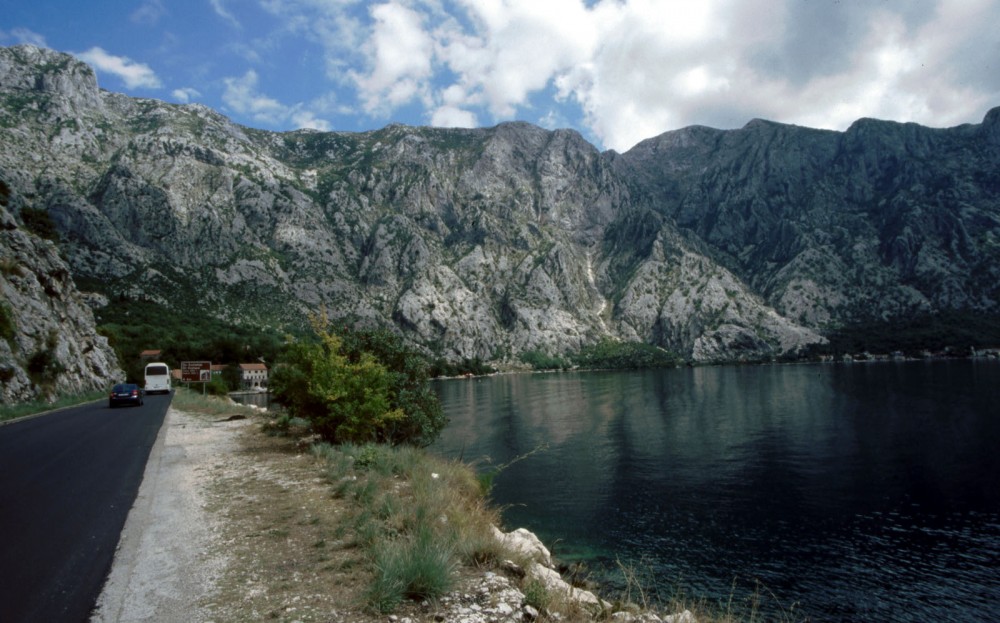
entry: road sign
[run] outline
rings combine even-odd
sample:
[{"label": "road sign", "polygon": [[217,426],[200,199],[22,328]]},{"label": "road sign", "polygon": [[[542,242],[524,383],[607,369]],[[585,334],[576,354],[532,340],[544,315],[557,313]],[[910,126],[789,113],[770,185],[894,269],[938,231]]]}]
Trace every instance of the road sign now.
[{"label": "road sign", "polygon": [[189,382],[209,382],[211,379],[211,361],[181,361],[181,368],[182,380]]}]

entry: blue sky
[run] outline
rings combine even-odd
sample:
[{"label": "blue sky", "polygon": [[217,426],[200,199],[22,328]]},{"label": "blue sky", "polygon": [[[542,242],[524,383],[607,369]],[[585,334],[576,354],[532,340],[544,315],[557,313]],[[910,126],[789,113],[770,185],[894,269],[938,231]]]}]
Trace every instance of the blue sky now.
[{"label": "blue sky", "polygon": [[394,123],[451,127],[481,127],[516,118],[550,128],[574,128],[599,147],[626,150],[640,140],[692,124],[734,129],[754,118],[842,130],[860,116],[943,126],[980,122],[986,111],[1000,104],[1000,0],[386,0],[371,2],[344,0],[8,0],[0,17],[0,45],[30,43],[74,54],[94,67],[104,89],[178,103],[199,102],[247,126],[280,131],[308,127],[323,130],[364,131]]}]

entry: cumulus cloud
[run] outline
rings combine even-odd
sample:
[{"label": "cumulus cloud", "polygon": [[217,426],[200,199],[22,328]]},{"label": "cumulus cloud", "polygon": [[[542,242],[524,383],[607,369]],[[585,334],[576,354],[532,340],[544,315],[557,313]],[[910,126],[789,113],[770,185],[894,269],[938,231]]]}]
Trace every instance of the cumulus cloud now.
[{"label": "cumulus cloud", "polygon": [[370,37],[365,47],[370,59],[370,66],[367,72],[354,74],[364,106],[367,111],[376,113],[392,109],[420,96],[424,91],[432,69],[433,40],[430,34],[424,30],[422,16],[416,12],[398,3],[389,3],[375,6],[370,12],[374,23]]},{"label": "cumulus cloud", "polygon": [[128,89],[147,88],[159,88],[163,85],[155,73],[148,65],[136,62],[126,57],[113,55],[98,47],[94,47],[84,52],[73,54],[79,59],[90,64],[99,72],[110,74],[120,78]]},{"label": "cumulus cloud", "polygon": [[259,76],[254,70],[249,70],[242,76],[223,79],[224,87],[223,100],[228,107],[239,114],[248,116],[257,122],[279,127],[290,122],[298,128],[308,128],[326,131],[330,129],[330,123],[316,116],[314,112],[302,104],[286,105],[275,99],[259,92],[258,88]]},{"label": "cumulus cloud", "polygon": [[1000,19],[1000,3],[995,0],[887,0],[877,3],[829,3],[794,0],[705,0],[697,3],[678,0],[489,0],[422,1],[389,0],[371,8],[371,21],[362,50],[368,60],[364,70],[352,74],[365,110],[385,114],[412,104],[424,106],[432,124],[468,124],[485,114],[494,120],[519,117],[541,122],[552,112],[533,110],[533,97],[552,91],[561,102],[577,106],[590,133],[606,146],[621,150],[664,131],[693,123],[734,128],[755,117],[841,130],[858,117],[870,116],[940,125],[968,120],[1000,97],[1000,62],[994,30]]},{"label": "cumulus cloud", "polygon": [[187,87],[183,88],[179,88],[172,91],[172,95],[174,99],[181,103],[188,103],[201,97],[201,93],[194,88]]}]

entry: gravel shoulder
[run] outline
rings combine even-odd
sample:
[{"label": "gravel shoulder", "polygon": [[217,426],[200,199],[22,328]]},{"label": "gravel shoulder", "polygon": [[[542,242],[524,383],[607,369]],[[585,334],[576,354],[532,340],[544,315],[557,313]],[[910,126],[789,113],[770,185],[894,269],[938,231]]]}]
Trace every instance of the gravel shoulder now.
[{"label": "gravel shoulder", "polygon": [[111,571],[91,619],[95,623],[154,621],[167,623],[210,620],[204,605],[226,563],[224,555],[211,546],[219,525],[206,508],[208,485],[227,457],[232,456],[237,446],[236,434],[248,425],[246,420],[218,423],[171,408],[151,452],[140,488],[123,530]]},{"label": "gravel shoulder", "polygon": [[291,438],[267,436],[261,432],[262,417],[252,415],[244,419],[189,413],[171,407],[152,451],[135,502],[127,519],[110,573],[91,618],[92,623],[178,622],[271,620],[278,621],[381,621],[364,610],[360,598],[368,577],[362,552],[355,542],[347,503],[333,498],[318,459]]}]

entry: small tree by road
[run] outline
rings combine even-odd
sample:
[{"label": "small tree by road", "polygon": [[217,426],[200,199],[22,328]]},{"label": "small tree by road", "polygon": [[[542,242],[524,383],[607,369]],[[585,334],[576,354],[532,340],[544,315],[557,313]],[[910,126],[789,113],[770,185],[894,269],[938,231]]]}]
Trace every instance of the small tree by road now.
[{"label": "small tree by road", "polygon": [[399,339],[387,332],[369,332],[365,334],[348,333],[342,336],[331,330],[324,313],[312,319],[318,341],[298,340],[288,345],[284,365],[277,368],[270,382],[270,388],[277,401],[286,407],[291,415],[309,421],[314,432],[330,443],[375,443],[427,445],[436,438],[445,422],[438,400],[427,385],[426,367],[419,355],[405,348]]}]

